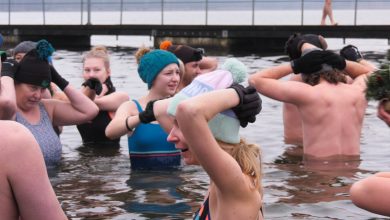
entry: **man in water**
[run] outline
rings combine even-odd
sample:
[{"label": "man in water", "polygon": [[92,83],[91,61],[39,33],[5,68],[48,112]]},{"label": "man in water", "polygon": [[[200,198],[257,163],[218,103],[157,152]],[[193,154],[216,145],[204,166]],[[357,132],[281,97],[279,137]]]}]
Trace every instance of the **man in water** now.
[{"label": "man in water", "polygon": [[[330,159],[334,156],[359,156],[360,152],[360,136],[364,114],[367,104],[364,93],[366,87],[365,80],[370,71],[368,68],[356,62],[347,61],[342,57],[329,51],[325,51],[317,48],[313,45],[308,43],[303,43],[301,49],[303,56],[292,61],[291,64],[285,64],[260,71],[250,76],[249,84],[255,87],[258,91],[264,95],[277,100],[293,104],[297,107],[302,119],[303,141],[304,160]],[[302,73],[302,78],[304,83],[293,81],[279,81],[279,79],[291,73]],[[345,76],[340,70],[345,70],[354,80],[352,84],[346,84]]]}]

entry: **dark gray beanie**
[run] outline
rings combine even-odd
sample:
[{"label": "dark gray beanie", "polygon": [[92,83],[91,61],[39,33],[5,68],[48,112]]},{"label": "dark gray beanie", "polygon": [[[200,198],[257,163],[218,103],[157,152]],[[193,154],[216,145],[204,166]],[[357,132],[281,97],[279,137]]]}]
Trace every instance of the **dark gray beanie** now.
[{"label": "dark gray beanie", "polygon": [[35,49],[37,44],[36,42],[30,41],[24,41],[20,43],[14,48],[13,52],[13,56],[14,58],[16,54],[21,53],[27,53],[33,49]]}]

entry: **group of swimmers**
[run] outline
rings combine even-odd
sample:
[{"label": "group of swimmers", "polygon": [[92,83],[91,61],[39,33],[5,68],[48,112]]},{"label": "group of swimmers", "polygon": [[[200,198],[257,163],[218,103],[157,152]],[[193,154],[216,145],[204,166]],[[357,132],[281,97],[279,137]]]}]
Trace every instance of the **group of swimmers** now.
[{"label": "group of swimmers", "polygon": [[[193,219],[263,219],[261,176],[261,153],[258,146],[247,142],[239,136],[239,129],[255,121],[262,108],[258,92],[268,97],[285,103],[284,111],[285,141],[303,146],[303,157],[304,161],[338,160],[338,156],[360,156],[360,136],[364,114],[367,104],[364,93],[366,86],[365,80],[376,68],[364,59],[357,47],[349,45],[337,54],[327,49],[326,41],[322,36],[293,34],[286,43],[286,50],[291,62],[259,71],[249,76],[249,86],[245,87],[240,84],[247,78],[247,70],[244,64],[235,59],[228,59],[219,69],[217,59],[204,56],[202,50],[184,45],[175,45],[168,41],[162,43],[159,49],[140,48],[136,54],[139,76],[147,86],[149,92],[141,98],[130,100],[127,94],[116,90],[111,79],[109,56],[106,49],[101,46],[95,47],[83,56],[83,82],[80,90],[76,89],[57,72],[51,60],[52,46],[46,41],[22,43],[15,48],[12,57],[2,61],[0,97],[0,119],[13,121],[1,121],[3,141],[1,159],[6,165],[0,169],[0,190],[7,194],[0,199],[5,205],[0,207],[0,213],[6,213],[9,219],[30,219],[66,219],[48,179],[45,167],[55,166],[61,159],[61,145],[59,137],[62,126],[77,125],[84,144],[102,147],[119,147],[119,138],[127,134],[131,169],[167,169],[180,167],[181,161],[186,164],[201,165],[210,177],[210,187],[201,208]],[[380,214],[390,215],[388,205],[380,195],[389,191],[389,174],[383,173],[354,184],[351,191],[352,200],[358,206]],[[384,111],[382,102],[378,109],[378,116],[390,125],[390,114]],[[295,72],[289,81],[277,80]],[[8,160],[17,154],[21,161]]]}]

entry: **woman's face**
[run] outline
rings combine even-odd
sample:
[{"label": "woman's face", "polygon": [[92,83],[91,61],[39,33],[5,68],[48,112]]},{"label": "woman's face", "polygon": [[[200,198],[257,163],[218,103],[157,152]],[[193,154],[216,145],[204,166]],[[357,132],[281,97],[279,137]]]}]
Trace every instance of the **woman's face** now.
[{"label": "woman's face", "polygon": [[175,144],[175,148],[181,151],[181,155],[184,161],[187,165],[197,165],[199,164],[197,159],[195,155],[193,154],[189,148],[183,135],[182,132],[178,126],[177,122],[175,119],[174,125],[169,134],[167,140]]},{"label": "woman's face", "polygon": [[39,86],[23,83],[19,83],[15,85],[16,96],[18,108],[19,108],[25,111],[30,109],[38,105],[42,98],[44,93],[46,92],[46,88],[44,88]]},{"label": "woman's face", "polygon": [[95,78],[99,80],[102,83],[104,83],[109,76],[110,74],[110,70],[106,68],[104,61],[102,58],[88,58],[84,61],[83,70],[83,76],[84,80],[87,80],[91,78]]},{"label": "woman's face", "polygon": [[153,83],[153,84],[152,88],[158,91],[165,96],[169,96],[174,95],[177,88],[179,84],[180,78],[180,73],[179,68],[177,64],[169,64],[158,74]]}]

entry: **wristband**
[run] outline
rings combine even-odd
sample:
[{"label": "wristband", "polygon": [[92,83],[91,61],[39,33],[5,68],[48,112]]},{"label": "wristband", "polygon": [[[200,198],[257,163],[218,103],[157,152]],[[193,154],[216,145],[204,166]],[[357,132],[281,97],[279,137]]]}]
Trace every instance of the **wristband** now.
[{"label": "wristband", "polygon": [[128,116],[125,121],[125,124],[128,131],[133,131],[133,128],[130,128],[128,124],[128,121],[129,117],[132,117],[130,116]]}]

